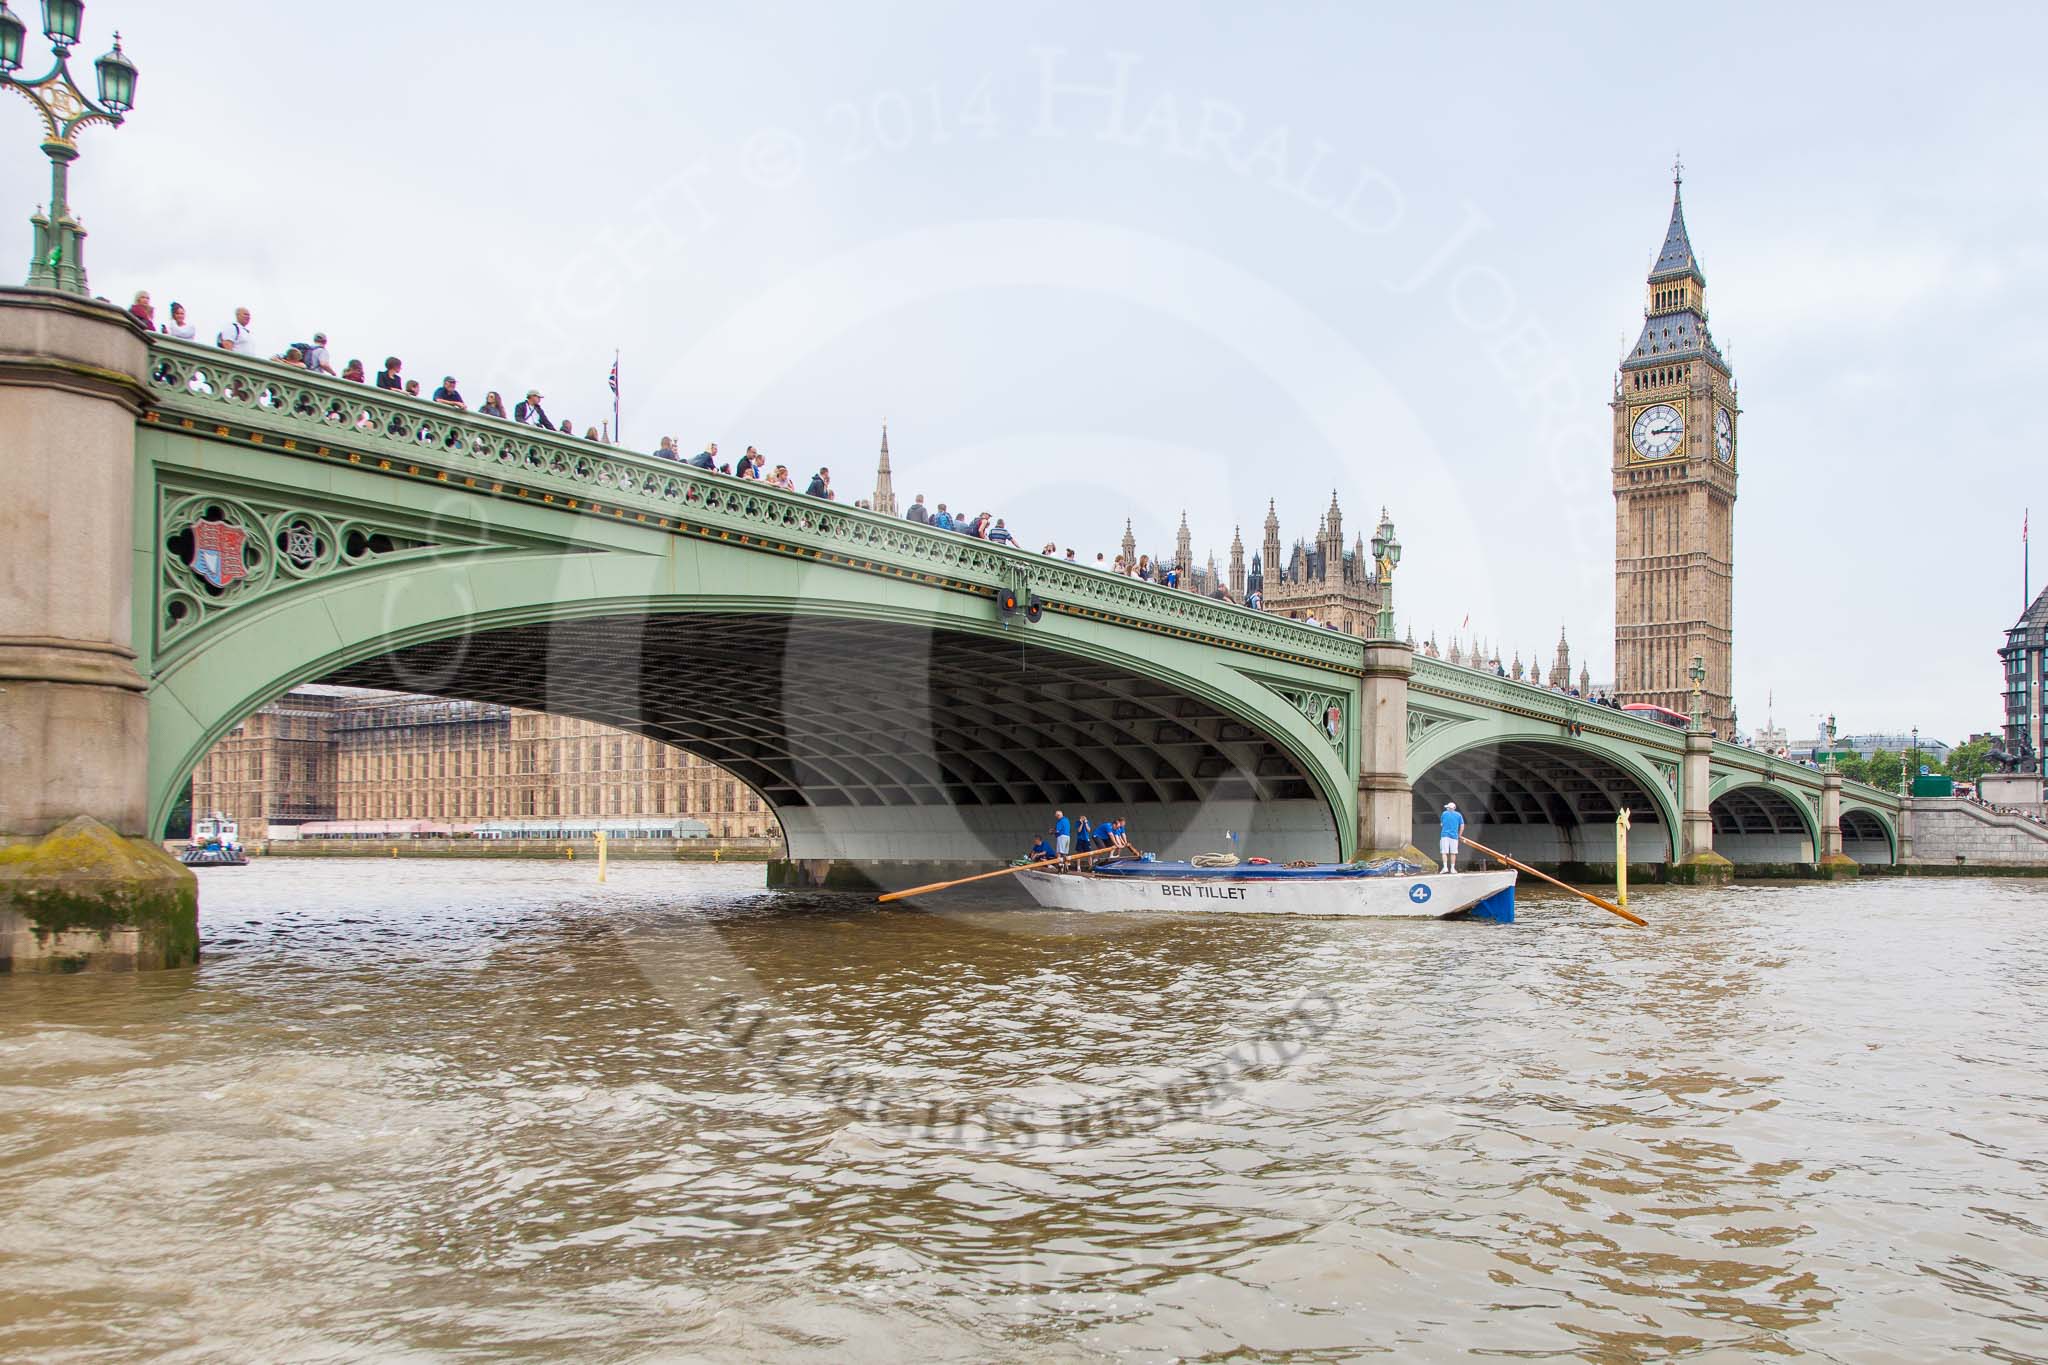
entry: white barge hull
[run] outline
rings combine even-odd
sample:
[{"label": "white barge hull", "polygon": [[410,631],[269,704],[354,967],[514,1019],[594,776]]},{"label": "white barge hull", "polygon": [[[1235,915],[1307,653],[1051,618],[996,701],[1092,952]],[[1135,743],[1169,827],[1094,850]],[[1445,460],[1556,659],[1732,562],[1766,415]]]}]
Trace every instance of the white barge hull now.
[{"label": "white barge hull", "polygon": [[1039,904],[1049,908],[1094,912],[1152,911],[1295,915],[1323,917],[1444,918],[1469,912],[1495,919],[1512,920],[1516,873],[1511,870],[1402,877],[1291,878],[1284,880],[1232,880],[1214,877],[1187,878],[1090,875],[1084,872],[1063,873],[1030,869],[1015,875]]}]

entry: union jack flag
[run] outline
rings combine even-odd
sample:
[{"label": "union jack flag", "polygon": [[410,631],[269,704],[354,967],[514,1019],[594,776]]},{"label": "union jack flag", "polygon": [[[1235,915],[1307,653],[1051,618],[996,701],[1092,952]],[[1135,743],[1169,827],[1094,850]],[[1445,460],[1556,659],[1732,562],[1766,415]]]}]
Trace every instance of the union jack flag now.
[{"label": "union jack flag", "polygon": [[244,557],[245,531],[221,521],[199,520],[192,523],[193,550],[192,569],[202,579],[217,589],[223,589],[247,575]]},{"label": "union jack flag", "polygon": [[609,384],[614,400],[614,416],[612,426],[612,436],[615,441],[620,439],[620,423],[619,419],[620,397],[620,371],[618,354],[615,350],[614,363],[610,370]]}]

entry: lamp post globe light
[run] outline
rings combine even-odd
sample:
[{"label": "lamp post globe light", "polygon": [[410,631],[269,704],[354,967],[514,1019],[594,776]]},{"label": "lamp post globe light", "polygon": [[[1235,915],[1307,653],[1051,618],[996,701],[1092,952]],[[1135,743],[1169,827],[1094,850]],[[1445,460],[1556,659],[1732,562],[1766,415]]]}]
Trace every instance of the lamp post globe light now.
[{"label": "lamp post globe light", "polygon": [[1703,656],[1695,654],[1686,673],[1691,682],[1690,728],[1695,731],[1703,730],[1705,726],[1703,706],[1703,691],[1706,674]]},{"label": "lamp post globe light", "polygon": [[0,87],[18,92],[34,106],[44,125],[42,148],[53,168],[48,212],[40,209],[32,216],[34,247],[27,286],[84,295],[89,292],[82,254],[85,231],[71,214],[68,196],[68,169],[77,158],[76,134],[93,123],[117,127],[134,106],[138,70],[123,52],[117,31],[111,50],[96,60],[97,102],[79,89],[67,65],[71,49],[81,38],[84,0],[41,0],[43,31],[54,51],[55,63],[44,77],[32,82],[15,79],[23,58],[26,24],[0,0]]},{"label": "lamp post globe light", "polygon": [[1370,545],[1375,559],[1376,572],[1381,588],[1381,605],[1377,616],[1375,637],[1382,640],[1395,638],[1395,622],[1392,591],[1393,572],[1400,562],[1402,549],[1387,511],[1383,506],[1382,515]]}]

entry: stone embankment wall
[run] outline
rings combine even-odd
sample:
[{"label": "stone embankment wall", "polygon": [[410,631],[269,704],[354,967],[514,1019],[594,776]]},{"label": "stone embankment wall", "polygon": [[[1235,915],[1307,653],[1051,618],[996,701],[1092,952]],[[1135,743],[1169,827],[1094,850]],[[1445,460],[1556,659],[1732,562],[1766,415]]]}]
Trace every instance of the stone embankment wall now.
[{"label": "stone embankment wall", "polygon": [[2048,827],[2017,816],[2003,815],[1961,799],[1921,798],[1913,803],[1913,861],[1918,864],[1979,865],[2048,865]]}]

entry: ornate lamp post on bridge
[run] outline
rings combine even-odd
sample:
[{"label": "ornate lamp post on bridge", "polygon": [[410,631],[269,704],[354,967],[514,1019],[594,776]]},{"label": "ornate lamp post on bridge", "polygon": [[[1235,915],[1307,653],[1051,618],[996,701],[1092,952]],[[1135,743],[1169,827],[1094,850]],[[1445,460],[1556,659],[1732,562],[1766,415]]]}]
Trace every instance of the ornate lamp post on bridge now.
[{"label": "ornate lamp post on bridge", "polygon": [[1704,712],[1703,691],[1706,674],[1703,656],[1695,654],[1687,673],[1691,681],[1690,730],[1699,731],[1706,729]]},{"label": "ornate lamp post on bridge", "polygon": [[1402,549],[1385,507],[1371,543],[1371,549],[1376,561],[1376,574],[1381,587],[1381,603],[1376,622],[1375,637],[1384,640],[1395,639],[1395,620],[1392,597],[1392,580],[1394,572],[1400,561]]},{"label": "ornate lamp post on bridge", "polygon": [[1827,742],[1827,753],[1824,771],[1832,772],[1837,771],[1835,751],[1835,743],[1837,732],[1836,716],[1831,712],[1825,719],[1825,734]]},{"label": "ornate lamp post on bridge", "polygon": [[86,233],[71,214],[68,196],[68,168],[77,157],[76,133],[93,123],[118,126],[133,107],[138,70],[122,51],[118,31],[111,51],[96,60],[99,99],[97,103],[80,90],[67,67],[70,50],[80,37],[84,0],[41,0],[44,33],[55,52],[55,64],[42,79],[29,83],[14,78],[22,63],[26,25],[0,0],[0,86],[19,92],[34,105],[45,126],[42,148],[52,166],[51,194],[47,214],[39,210],[32,218],[35,242],[27,286],[84,295],[89,293],[81,246]]}]

